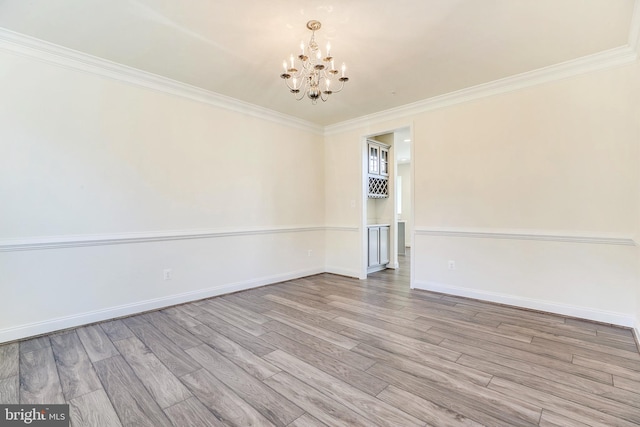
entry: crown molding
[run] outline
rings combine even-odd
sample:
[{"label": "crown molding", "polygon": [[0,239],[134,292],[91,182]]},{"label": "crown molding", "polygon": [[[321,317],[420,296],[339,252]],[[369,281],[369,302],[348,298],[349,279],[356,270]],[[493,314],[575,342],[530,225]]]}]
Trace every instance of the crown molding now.
[{"label": "crown molding", "polygon": [[631,44],[546,67],[463,89],[368,115],[331,125],[325,126],[325,136],[363,128],[382,121],[387,121],[401,119],[434,110],[474,100],[517,90],[582,74],[632,63],[638,59],[637,42],[640,23],[638,0],[635,2],[634,23],[630,37],[635,37],[636,43]]},{"label": "crown molding", "polygon": [[224,109],[237,112],[305,131],[326,136],[370,126],[374,123],[404,118],[437,109],[495,95],[513,91],[598,70],[632,63],[638,59],[640,47],[640,0],[635,0],[627,45],[550,66],[452,92],[346,121],[324,126],[304,120],[171,79],[80,52],[6,29],[0,27],[0,50],[32,58],[67,68],[111,79],[117,81],[193,100]]},{"label": "crown molding", "polygon": [[317,124],[226,96],[158,75],[87,54],[2,28],[0,28],[0,50],[27,57],[70,69],[157,91],[168,94],[182,97],[224,109],[237,112],[283,125],[321,135],[323,134],[323,127]]}]

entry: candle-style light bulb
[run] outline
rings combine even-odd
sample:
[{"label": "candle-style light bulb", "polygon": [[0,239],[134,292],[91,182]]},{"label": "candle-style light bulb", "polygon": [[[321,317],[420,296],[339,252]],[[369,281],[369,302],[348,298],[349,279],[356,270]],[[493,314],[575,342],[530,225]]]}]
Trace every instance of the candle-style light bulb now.
[{"label": "candle-style light bulb", "polygon": [[293,79],[293,88],[296,89],[297,89],[297,79],[295,76]]},{"label": "candle-style light bulb", "polygon": [[332,58],[331,63],[331,70],[335,70],[334,61]]},{"label": "candle-style light bulb", "polygon": [[342,65],[342,77],[345,77],[346,65],[344,62]]},{"label": "candle-style light bulb", "polygon": [[283,62],[283,67],[285,74],[288,70],[287,67],[287,63],[285,59]]},{"label": "candle-style light bulb", "polygon": [[328,42],[327,45],[327,57],[330,57],[330,42]]},{"label": "candle-style light bulb", "polygon": [[301,51],[301,55],[305,56],[304,55],[304,43],[305,42],[301,41],[300,46]]},{"label": "candle-style light bulb", "polygon": [[294,67],[294,59],[293,54],[290,55],[290,59],[291,69],[295,68]]}]

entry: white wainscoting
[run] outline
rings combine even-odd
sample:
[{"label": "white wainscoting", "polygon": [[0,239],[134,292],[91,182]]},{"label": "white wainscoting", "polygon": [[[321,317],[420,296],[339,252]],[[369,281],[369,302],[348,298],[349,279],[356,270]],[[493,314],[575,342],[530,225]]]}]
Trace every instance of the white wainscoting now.
[{"label": "white wainscoting", "polygon": [[[412,286],[416,288],[504,304],[628,327],[638,327],[633,301],[637,291],[636,261],[638,247],[631,236],[604,234],[584,234],[542,231],[465,229],[459,228],[435,228],[417,227],[414,236],[415,277]],[[455,269],[449,269],[449,259],[455,262]]]},{"label": "white wainscoting", "polygon": [[326,229],[326,246],[327,247],[325,272],[355,278],[360,277],[360,272],[359,268],[362,249],[360,247],[359,240],[360,236],[358,227],[344,226],[328,226]]},{"label": "white wainscoting", "polygon": [[535,310],[545,312],[590,320],[627,327],[633,327],[635,323],[635,319],[632,315],[563,304],[547,301],[520,297],[513,295],[503,294],[479,290],[448,285],[434,282],[422,281],[416,280],[414,288],[464,297]]},{"label": "white wainscoting", "polygon": [[152,299],[96,310],[55,318],[43,321],[30,323],[7,328],[0,330],[0,343],[11,341],[59,330],[65,329],[144,312],[226,294],[317,274],[324,273],[321,268],[293,271],[287,273],[227,284],[199,290]]},{"label": "white wainscoting", "polygon": [[[0,343],[165,307],[325,272],[324,244],[325,228],[320,226],[293,227],[131,233],[108,235],[54,237],[4,240],[0,242],[0,268],[3,272],[2,298],[0,302]],[[164,268],[172,268],[171,280],[164,280],[163,273]]]}]

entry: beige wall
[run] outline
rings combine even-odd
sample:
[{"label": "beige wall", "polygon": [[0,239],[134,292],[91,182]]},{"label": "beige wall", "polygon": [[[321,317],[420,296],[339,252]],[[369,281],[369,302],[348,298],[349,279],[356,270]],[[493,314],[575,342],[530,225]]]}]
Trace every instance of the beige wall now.
[{"label": "beige wall", "polygon": [[[255,117],[0,51],[0,93],[0,195],[2,206],[0,226],[0,267],[4,299],[0,299],[0,342],[84,323],[324,271],[359,277],[366,271],[364,252],[366,195],[363,177],[365,137],[410,126],[413,135],[414,265],[413,286],[632,326],[640,317],[640,257],[636,245],[640,223],[640,65],[611,68],[391,120],[375,120],[354,129],[322,135]],[[165,267],[173,269],[172,281],[161,280]],[[448,260],[456,261],[456,270],[447,269]]]},{"label": "beige wall", "polygon": [[[2,294],[0,301],[0,342],[12,339],[202,297],[325,271],[324,147],[322,135],[187,99],[0,51],[0,147],[0,263]],[[163,281],[163,270],[172,269],[172,280]]]},{"label": "beige wall", "polygon": [[[635,315],[638,280],[634,258],[637,247],[616,244],[603,244],[591,238],[605,236],[624,238],[627,242],[636,235],[638,212],[638,166],[639,118],[638,66],[626,66],[592,73],[435,111],[416,119],[415,133],[416,193],[415,223],[417,228],[416,283],[421,287],[468,294],[527,306],[628,324]],[[585,243],[561,243],[561,236],[585,237]],[[498,233],[523,234],[523,239],[495,239]],[[438,228],[456,232],[455,238],[437,232]],[[456,271],[447,270],[447,260],[456,260]],[[480,239],[470,232],[487,233]]]},{"label": "beige wall", "polygon": [[467,227],[540,230],[563,232],[612,233],[633,234],[636,224],[637,157],[638,143],[636,72],[635,66],[608,70],[563,80],[434,111],[415,119],[416,190],[420,196],[416,201],[416,224],[432,227]]},{"label": "beige wall", "polygon": [[325,170],[325,216],[326,224],[329,229],[326,236],[326,271],[353,277],[361,277],[364,259],[363,250],[362,214],[366,201],[363,197],[363,182],[362,175],[365,165],[363,164],[366,151],[363,147],[364,139],[357,133],[348,132],[335,136],[325,136],[324,150]]},{"label": "beige wall", "polygon": [[0,157],[3,195],[3,219],[0,223],[1,238],[213,228],[306,225],[324,225],[324,169],[322,136],[181,98],[9,55],[3,55],[2,101],[0,111],[3,152],[7,154]]},{"label": "beige wall", "polygon": [[[637,64],[602,70],[429,111],[402,119],[367,124],[356,131],[331,133],[333,143],[350,150],[359,145],[361,136],[410,125],[413,131],[414,151],[412,159],[415,174],[414,239],[414,286],[631,326],[638,315],[639,295],[637,249],[632,243],[638,231],[640,114],[639,68]],[[356,192],[359,183],[345,179],[343,184]],[[448,260],[456,261],[456,270],[448,270]],[[327,210],[340,201],[327,199]],[[349,168],[344,158],[341,171]]]}]

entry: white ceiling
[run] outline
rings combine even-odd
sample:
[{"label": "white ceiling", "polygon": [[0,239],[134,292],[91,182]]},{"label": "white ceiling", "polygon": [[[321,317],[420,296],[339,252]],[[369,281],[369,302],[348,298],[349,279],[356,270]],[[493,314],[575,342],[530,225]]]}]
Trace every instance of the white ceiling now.
[{"label": "white ceiling", "polygon": [[[0,0],[0,27],[152,73],[160,75],[322,125],[332,124],[618,47],[628,45],[634,0],[400,0],[300,1],[274,0]],[[332,96],[328,102],[312,106],[309,100],[295,101],[279,77],[283,59],[299,49],[301,39],[307,41],[310,34],[305,25],[310,18],[321,21],[323,26],[316,36],[322,47],[330,40],[336,63],[347,62],[350,81],[342,92]]]}]

